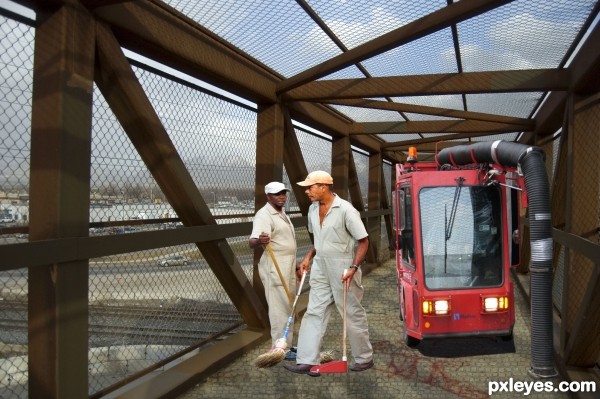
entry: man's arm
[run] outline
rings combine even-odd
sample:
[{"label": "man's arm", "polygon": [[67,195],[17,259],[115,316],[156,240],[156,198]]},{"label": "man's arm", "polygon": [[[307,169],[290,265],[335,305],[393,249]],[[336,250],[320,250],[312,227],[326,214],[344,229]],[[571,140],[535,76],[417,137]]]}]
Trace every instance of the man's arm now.
[{"label": "man's arm", "polygon": [[363,261],[365,259],[369,244],[368,236],[364,237],[364,238],[357,240],[357,249],[353,261],[352,265],[348,266],[346,274],[342,276],[342,281],[345,281],[347,283],[351,280]]},{"label": "man's arm", "polygon": [[300,275],[305,272],[309,272],[312,259],[316,254],[316,250],[314,246],[311,246],[311,247],[302,260],[298,265],[296,269],[297,273]]}]

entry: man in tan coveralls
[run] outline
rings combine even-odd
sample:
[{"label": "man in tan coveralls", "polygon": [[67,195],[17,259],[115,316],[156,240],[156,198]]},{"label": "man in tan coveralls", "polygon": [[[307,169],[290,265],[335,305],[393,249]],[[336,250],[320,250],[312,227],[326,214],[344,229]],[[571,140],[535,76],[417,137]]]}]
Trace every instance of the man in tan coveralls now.
[{"label": "man in tan coveralls", "polygon": [[[271,182],[265,186],[265,193],[268,201],[262,208],[258,210],[254,218],[252,231],[249,241],[249,246],[253,248],[270,243],[276,261],[290,293],[295,293],[297,284],[296,271],[296,244],[294,227],[290,219],[285,213],[284,206],[287,200],[288,189],[281,182]],[[272,345],[275,346],[276,341],[282,337],[288,318],[291,313],[291,305],[269,252],[265,249],[258,264],[259,275],[264,286],[268,309],[269,318],[271,326]],[[286,353],[286,360],[295,360],[295,350],[292,346],[293,338],[293,322],[287,336],[287,347],[292,349]]]},{"label": "man in tan coveralls", "polygon": [[[308,373],[312,366],[319,364],[320,352],[323,337],[325,333],[333,304],[335,304],[341,315],[343,310],[343,284],[348,284],[347,311],[348,336],[352,353],[356,363],[349,368],[353,371],[363,371],[373,367],[373,350],[369,338],[368,324],[366,312],[361,303],[364,289],[361,283],[362,274],[359,267],[365,257],[368,247],[368,235],[358,212],[352,205],[332,192],[333,179],[326,171],[316,171],[309,174],[306,179],[298,184],[305,187],[307,195],[313,202],[308,211],[308,229],[314,236],[314,245],[305,256],[299,265],[299,273],[311,270],[310,279],[310,290],[308,306],[302,320],[299,332],[296,364],[283,365],[287,370],[303,374]],[[353,249],[357,241],[356,253]]]}]

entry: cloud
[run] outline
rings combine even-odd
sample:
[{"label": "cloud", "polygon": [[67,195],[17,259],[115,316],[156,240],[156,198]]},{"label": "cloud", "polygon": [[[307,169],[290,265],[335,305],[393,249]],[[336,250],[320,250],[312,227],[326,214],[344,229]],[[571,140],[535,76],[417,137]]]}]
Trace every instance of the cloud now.
[{"label": "cloud", "polygon": [[516,15],[504,20],[499,21],[492,25],[489,31],[489,36],[495,49],[499,50],[498,57],[506,58],[503,63],[508,62],[519,68],[543,68],[554,67],[564,56],[566,49],[580,28],[580,23],[571,21],[555,22],[538,18],[528,13]]}]

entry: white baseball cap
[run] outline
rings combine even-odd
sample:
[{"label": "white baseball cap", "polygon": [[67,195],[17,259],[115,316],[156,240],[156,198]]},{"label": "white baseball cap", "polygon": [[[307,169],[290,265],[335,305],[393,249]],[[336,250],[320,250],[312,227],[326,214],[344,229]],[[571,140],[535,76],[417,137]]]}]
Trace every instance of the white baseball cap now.
[{"label": "white baseball cap", "polygon": [[279,182],[269,182],[265,187],[265,194],[274,194],[278,193],[282,191],[290,191],[283,183]]}]

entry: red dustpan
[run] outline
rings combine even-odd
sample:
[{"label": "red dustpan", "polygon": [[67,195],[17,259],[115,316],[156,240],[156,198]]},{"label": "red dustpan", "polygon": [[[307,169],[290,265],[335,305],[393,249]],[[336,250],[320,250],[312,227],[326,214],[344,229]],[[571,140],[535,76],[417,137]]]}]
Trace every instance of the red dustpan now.
[{"label": "red dustpan", "polygon": [[[323,373],[347,373],[348,371],[347,355],[346,350],[346,328],[346,307],[348,287],[348,282],[344,281],[343,313],[342,315],[343,323],[342,346],[343,353],[342,354],[342,361],[333,361],[326,363],[314,366],[310,369],[309,376],[319,376]],[[346,270],[344,270],[344,275],[346,274]]]}]

